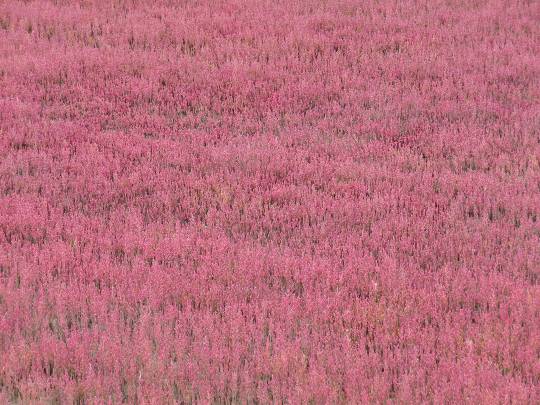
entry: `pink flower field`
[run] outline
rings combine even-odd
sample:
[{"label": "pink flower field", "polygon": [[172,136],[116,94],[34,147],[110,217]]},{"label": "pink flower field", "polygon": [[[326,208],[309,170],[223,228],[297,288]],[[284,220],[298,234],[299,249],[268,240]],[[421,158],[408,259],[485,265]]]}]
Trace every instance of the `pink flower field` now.
[{"label": "pink flower field", "polygon": [[160,0],[0,1],[0,404],[33,404],[540,404],[540,2],[533,0]]}]

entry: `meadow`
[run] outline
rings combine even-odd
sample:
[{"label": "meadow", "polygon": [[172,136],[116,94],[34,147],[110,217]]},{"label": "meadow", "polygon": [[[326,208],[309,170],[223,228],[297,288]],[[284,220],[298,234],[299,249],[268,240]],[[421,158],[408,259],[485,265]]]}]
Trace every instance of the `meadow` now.
[{"label": "meadow", "polygon": [[234,404],[417,403],[531,404],[540,402],[540,6],[535,0],[278,0],[32,1],[0,0],[0,402],[21,404],[192,403]]}]

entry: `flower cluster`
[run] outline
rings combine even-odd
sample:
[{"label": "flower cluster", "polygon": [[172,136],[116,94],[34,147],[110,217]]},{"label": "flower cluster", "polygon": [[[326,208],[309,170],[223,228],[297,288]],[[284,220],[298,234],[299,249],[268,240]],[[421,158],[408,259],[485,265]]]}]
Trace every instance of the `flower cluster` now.
[{"label": "flower cluster", "polygon": [[0,402],[43,403],[536,403],[540,402],[540,29],[537,2],[524,0],[344,0],[58,1],[14,1],[0,2]]}]

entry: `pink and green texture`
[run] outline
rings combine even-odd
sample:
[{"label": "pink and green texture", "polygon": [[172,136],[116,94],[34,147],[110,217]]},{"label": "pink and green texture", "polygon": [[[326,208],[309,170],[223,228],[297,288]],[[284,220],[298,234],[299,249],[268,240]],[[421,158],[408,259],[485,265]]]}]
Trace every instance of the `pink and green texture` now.
[{"label": "pink and green texture", "polygon": [[431,403],[540,403],[540,2],[519,0],[425,0],[133,1],[0,1],[0,403],[214,403],[218,404]]}]

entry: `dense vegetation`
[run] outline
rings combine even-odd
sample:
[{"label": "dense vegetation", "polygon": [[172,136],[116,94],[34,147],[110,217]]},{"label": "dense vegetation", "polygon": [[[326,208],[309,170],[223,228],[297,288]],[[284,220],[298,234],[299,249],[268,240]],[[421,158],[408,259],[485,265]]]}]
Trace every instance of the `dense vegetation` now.
[{"label": "dense vegetation", "polygon": [[18,403],[362,403],[539,403],[540,397],[540,11],[537,0],[315,1],[22,1],[0,0],[0,400]]}]

